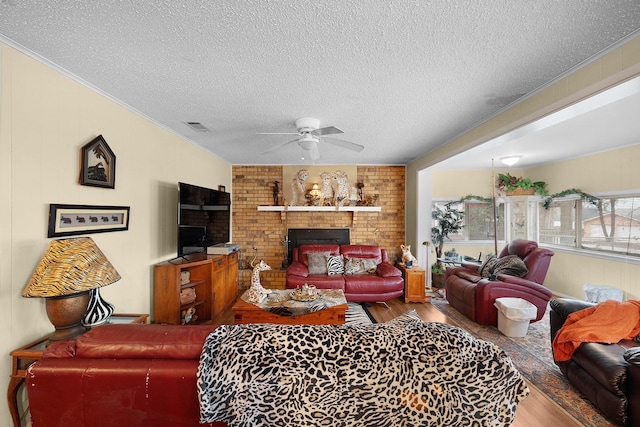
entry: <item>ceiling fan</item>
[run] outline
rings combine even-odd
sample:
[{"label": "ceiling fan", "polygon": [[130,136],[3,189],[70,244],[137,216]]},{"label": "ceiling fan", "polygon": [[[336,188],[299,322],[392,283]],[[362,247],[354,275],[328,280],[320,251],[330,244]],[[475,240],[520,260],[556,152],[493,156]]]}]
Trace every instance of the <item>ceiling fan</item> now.
[{"label": "ceiling fan", "polygon": [[343,140],[332,138],[327,138],[326,135],[340,134],[345,132],[333,126],[320,128],[320,120],[313,118],[299,118],[295,123],[297,132],[277,132],[273,133],[267,132],[258,132],[257,135],[298,135],[298,137],[292,140],[283,142],[267,149],[262,154],[276,150],[295,142],[303,149],[310,152],[310,159],[314,161],[320,159],[319,145],[322,141],[339,147],[358,152],[363,150],[364,146]]}]

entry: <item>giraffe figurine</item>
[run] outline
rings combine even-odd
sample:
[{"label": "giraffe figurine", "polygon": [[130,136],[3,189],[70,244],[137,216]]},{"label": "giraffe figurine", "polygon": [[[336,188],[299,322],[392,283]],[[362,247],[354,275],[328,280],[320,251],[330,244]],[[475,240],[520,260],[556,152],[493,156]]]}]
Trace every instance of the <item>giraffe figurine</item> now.
[{"label": "giraffe figurine", "polygon": [[258,304],[262,302],[271,291],[272,290],[263,288],[260,282],[260,271],[271,270],[271,267],[262,260],[253,268],[251,281],[251,285],[245,295],[245,300],[250,303],[254,304]]}]

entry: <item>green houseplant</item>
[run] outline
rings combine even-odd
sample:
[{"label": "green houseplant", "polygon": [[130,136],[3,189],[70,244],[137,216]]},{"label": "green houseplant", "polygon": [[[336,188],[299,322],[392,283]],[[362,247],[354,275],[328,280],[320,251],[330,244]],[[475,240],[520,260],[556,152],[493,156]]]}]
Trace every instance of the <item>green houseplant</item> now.
[{"label": "green houseplant", "polygon": [[514,195],[536,194],[542,196],[547,196],[548,192],[546,188],[546,183],[543,181],[532,182],[529,178],[515,177],[507,173],[505,174],[498,174],[498,176],[496,184],[499,191],[505,192],[509,195],[509,193],[516,193]]},{"label": "green houseplant", "polygon": [[[460,231],[463,227],[464,212],[460,210],[456,209],[452,206],[455,202],[451,202],[444,205],[444,209],[436,206],[432,212],[432,219],[435,223],[431,230],[431,240],[435,248],[436,258],[441,259],[443,256],[443,248],[445,239],[451,240],[449,235]],[[444,266],[442,262],[438,260],[431,265],[432,275],[432,282],[435,287],[442,287],[444,282]]]}]

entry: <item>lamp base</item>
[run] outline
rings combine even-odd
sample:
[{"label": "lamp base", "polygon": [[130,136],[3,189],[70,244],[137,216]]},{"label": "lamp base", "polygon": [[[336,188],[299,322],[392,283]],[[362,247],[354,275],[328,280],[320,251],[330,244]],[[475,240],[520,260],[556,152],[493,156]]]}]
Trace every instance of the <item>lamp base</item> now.
[{"label": "lamp base", "polygon": [[48,339],[52,341],[64,340],[74,338],[84,333],[86,330],[81,323],[83,317],[86,312],[89,301],[89,291],[81,292],[81,293],[57,297],[50,297],[46,298],[45,306],[48,318],[55,328],[55,332]]},{"label": "lamp base", "polygon": [[86,332],[88,330],[79,323],[71,327],[65,328],[56,328],[54,333],[49,337],[49,341],[57,341],[73,339],[78,337]]},{"label": "lamp base", "polygon": [[95,288],[90,291],[90,301],[82,323],[86,327],[91,328],[102,324],[106,322],[114,312],[115,308],[114,305],[101,298],[99,288]]}]

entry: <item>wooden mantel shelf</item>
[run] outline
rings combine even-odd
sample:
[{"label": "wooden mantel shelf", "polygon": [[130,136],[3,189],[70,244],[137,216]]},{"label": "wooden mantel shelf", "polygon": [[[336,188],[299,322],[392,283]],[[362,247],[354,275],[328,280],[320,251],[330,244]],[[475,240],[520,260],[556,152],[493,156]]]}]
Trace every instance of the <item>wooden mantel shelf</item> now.
[{"label": "wooden mantel shelf", "polygon": [[323,211],[328,212],[381,212],[381,207],[377,206],[258,206],[256,210],[261,211],[291,212],[319,212]]}]

